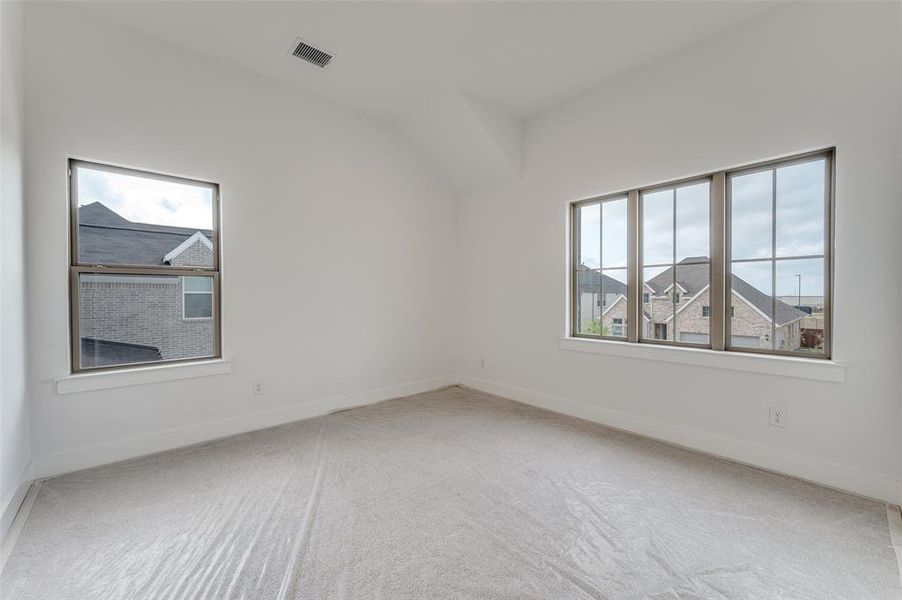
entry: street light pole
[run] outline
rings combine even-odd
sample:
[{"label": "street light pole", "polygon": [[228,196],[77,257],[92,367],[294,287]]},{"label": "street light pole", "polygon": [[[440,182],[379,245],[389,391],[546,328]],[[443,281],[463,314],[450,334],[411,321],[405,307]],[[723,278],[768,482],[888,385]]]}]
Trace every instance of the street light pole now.
[{"label": "street light pole", "polygon": [[798,279],[798,298],[797,309],[798,307],[801,311],[801,274],[797,274],[795,275]]}]

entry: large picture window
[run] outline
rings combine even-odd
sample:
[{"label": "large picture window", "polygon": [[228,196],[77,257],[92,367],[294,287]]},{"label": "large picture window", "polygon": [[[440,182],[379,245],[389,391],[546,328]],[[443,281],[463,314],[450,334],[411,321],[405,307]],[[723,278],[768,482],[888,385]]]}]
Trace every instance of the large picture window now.
[{"label": "large picture window", "polygon": [[170,362],[220,357],[219,286],[219,190],[216,184],[71,159],[69,166],[71,217],[70,307],[72,372],[105,369],[148,363]]},{"label": "large picture window", "polygon": [[[572,240],[572,336],[625,338],[628,342],[693,346],[713,349],[830,358],[831,350],[832,185],[835,153],[831,149],[714,173],[690,179],[571,204]],[[603,293],[607,276],[617,274],[622,312],[612,313],[609,325],[604,310],[586,309],[586,294]],[[605,226],[607,203],[621,208],[614,233],[609,234]],[[607,235],[613,238],[622,250],[611,263],[605,259]]]}]

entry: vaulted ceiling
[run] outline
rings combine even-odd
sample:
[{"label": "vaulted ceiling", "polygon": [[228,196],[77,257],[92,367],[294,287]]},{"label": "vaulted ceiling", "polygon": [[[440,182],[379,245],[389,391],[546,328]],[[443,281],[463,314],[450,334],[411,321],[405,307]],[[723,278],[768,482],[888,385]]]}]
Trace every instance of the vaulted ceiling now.
[{"label": "vaulted ceiling", "polygon": [[[773,9],[779,3],[751,1],[675,1],[655,2],[237,2],[77,2],[78,6],[104,19],[219,62],[245,69],[396,126],[454,192],[459,194],[506,183],[519,176],[522,120],[628,72],[655,62]],[[289,55],[298,36],[336,56],[324,70]]]}]

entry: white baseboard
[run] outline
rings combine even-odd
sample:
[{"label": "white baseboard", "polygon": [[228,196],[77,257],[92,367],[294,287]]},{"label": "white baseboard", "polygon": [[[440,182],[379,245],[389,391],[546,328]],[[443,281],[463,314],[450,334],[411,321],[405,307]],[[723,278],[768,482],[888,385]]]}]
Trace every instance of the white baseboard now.
[{"label": "white baseboard", "polygon": [[16,489],[12,491],[9,497],[2,499],[2,513],[0,513],[0,548],[4,544],[8,533],[15,517],[24,500],[33,479],[33,464],[30,460],[24,467],[18,478],[18,484]]},{"label": "white baseboard", "polygon": [[25,494],[21,501],[13,504],[14,510],[11,510],[12,515],[10,524],[0,541],[0,573],[1,575],[6,563],[14,548],[20,534],[23,529],[37,497],[38,491],[40,487],[40,482],[30,482],[23,482]]},{"label": "white baseboard", "polygon": [[509,385],[461,375],[457,380],[462,384],[478,390],[508,398],[555,412],[572,416],[748,465],[787,475],[858,495],[900,505],[900,482],[878,474],[812,457],[754,443],[700,431],[654,419],[613,410],[585,402],[557,397]]},{"label": "white baseboard", "polygon": [[446,376],[404,383],[386,387],[315,400],[181,428],[172,429],[148,435],[85,447],[33,459],[34,479],[40,479],[169,450],[233,435],[266,428],[313,417],[344,409],[429,391],[455,383],[454,377]]}]

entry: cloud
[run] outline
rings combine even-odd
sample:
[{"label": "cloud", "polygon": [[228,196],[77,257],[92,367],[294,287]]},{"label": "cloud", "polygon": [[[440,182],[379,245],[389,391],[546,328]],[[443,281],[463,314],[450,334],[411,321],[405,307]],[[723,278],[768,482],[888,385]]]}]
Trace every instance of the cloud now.
[{"label": "cloud", "polygon": [[212,203],[212,191],[208,188],[173,182],[96,170],[81,166],[78,172],[78,202],[80,206],[96,202],[100,202],[126,219],[136,222],[201,229],[211,229],[213,220]]}]

